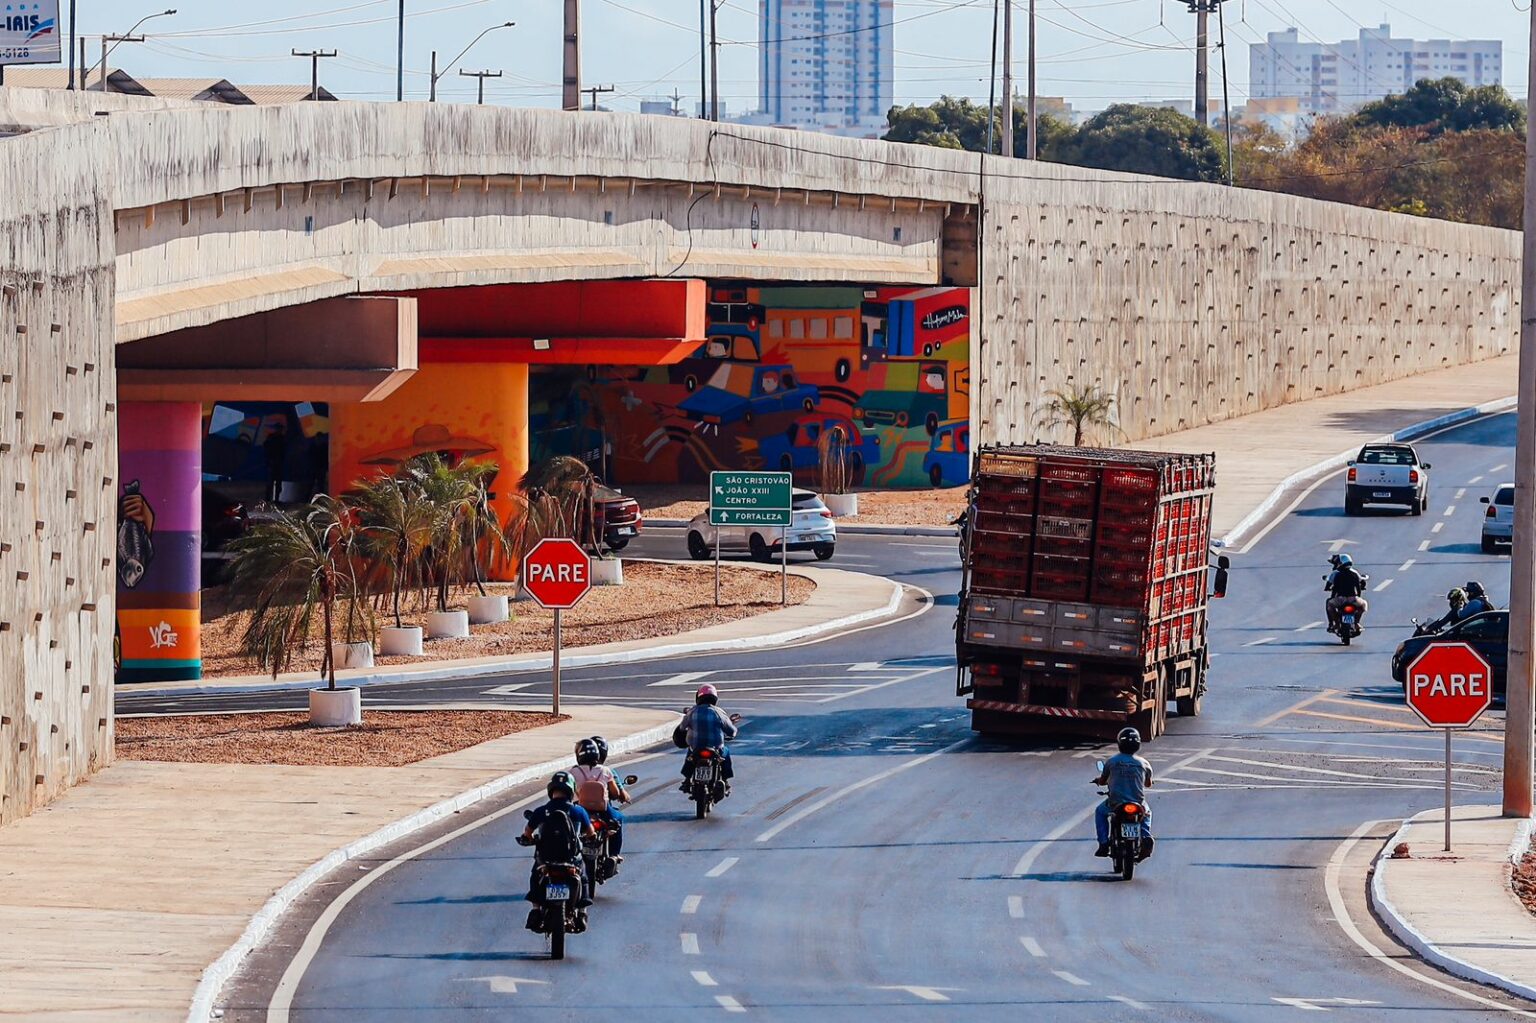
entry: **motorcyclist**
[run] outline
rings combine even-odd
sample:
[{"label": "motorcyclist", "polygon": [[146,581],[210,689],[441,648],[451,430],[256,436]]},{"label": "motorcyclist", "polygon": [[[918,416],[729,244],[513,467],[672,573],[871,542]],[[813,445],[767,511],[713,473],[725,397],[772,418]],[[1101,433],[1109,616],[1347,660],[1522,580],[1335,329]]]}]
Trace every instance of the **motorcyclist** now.
[{"label": "motorcyclist", "polygon": [[1107,797],[1095,810],[1095,822],[1098,845],[1095,857],[1108,857],[1113,806],[1131,802],[1143,807],[1142,826],[1142,846],[1138,859],[1144,859],[1151,855],[1154,844],[1150,824],[1150,810],[1145,797],[1145,789],[1153,784],[1153,770],[1149,762],[1137,754],[1141,746],[1141,738],[1138,730],[1132,727],[1121,729],[1117,737],[1118,753],[1105,761],[1101,772],[1093,783],[1107,787]]},{"label": "motorcyclist", "polygon": [[[576,791],[573,777],[568,771],[558,771],[550,778],[546,788],[548,801],[528,814],[528,823],[519,839],[519,845],[538,845],[537,837],[546,821],[554,813],[565,813],[581,838],[595,838],[596,834],[588,812],[575,802]],[[539,924],[539,865],[545,859],[541,846],[531,872],[527,900],[532,905],[526,925],[529,930],[536,930]],[[578,908],[578,919],[585,924],[585,909],[593,903],[588,895],[589,879],[584,878],[575,903]],[[572,861],[585,875],[585,867],[581,856],[577,855]]]},{"label": "motorcyclist", "polygon": [[1346,601],[1353,601],[1358,605],[1357,622],[1362,621],[1368,605],[1361,595],[1368,577],[1359,572],[1354,566],[1352,557],[1347,554],[1340,554],[1331,559],[1334,569],[1326,579],[1325,588],[1330,595],[1327,601],[1328,632],[1338,632],[1340,610]]},{"label": "motorcyclist", "polygon": [[1494,610],[1495,606],[1487,594],[1481,583],[1474,580],[1465,584],[1467,600],[1459,615],[1458,620],[1462,620],[1487,611]]},{"label": "motorcyclist", "polygon": [[732,761],[726,743],[737,736],[737,728],[728,715],[718,707],[718,691],[713,685],[705,684],[699,687],[695,695],[695,706],[686,711],[674,734],[674,741],[681,740],[678,744],[688,750],[683,766],[681,790],[687,793],[696,756],[700,750],[721,749],[721,777],[727,795],[730,790],[730,780],[734,774]]},{"label": "motorcyclist", "polygon": [[611,769],[604,765],[607,744],[597,736],[577,741],[575,748],[576,765],[571,772],[576,788],[576,801],[592,817],[603,819],[609,830],[609,852],[617,863],[622,863],[623,818],[613,804],[628,802],[630,798]]},{"label": "motorcyclist", "polygon": [[1437,633],[1447,626],[1454,623],[1464,617],[1461,612],[1467,602],[1467,595],[1461,587],[1450,589],[1446,595],[1449,610],[1442,617],[1424,625],[1423,628],[1426,633]]}]

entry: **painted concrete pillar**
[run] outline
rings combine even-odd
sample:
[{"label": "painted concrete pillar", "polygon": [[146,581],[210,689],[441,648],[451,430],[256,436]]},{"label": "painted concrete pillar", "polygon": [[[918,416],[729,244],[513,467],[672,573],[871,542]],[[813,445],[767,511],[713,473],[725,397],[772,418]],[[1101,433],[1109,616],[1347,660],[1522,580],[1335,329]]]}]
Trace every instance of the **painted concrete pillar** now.
[{"label": "painted concrete pillar", "polygon": [[513,511],[507,498],[529,465],[529,367],[525,363],[492,363],[423,364],[410,379],[382,401],[331,405],[331,489],[341,495],[357,480],[390,472],[413,456],[440,451],[452,459],[471,459],[496,462],[501,470],[492,484],[492,503],[503,520]]},{"label": "painted concrete pillar", "polygon": [[116,548],[118,682],[200,679],[201,457],[202,426],[201,405],[194,402],[125,402],[119,408],[118,518]]}]

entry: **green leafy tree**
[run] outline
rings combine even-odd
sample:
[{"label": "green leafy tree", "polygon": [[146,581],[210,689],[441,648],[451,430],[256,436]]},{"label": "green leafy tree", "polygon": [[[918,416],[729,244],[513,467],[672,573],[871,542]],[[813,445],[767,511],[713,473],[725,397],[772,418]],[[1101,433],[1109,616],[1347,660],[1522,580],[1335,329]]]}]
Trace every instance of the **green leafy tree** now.
[{"label": "green leafy tree", "polygon": [[1523,132],[1526,125],[1526,111],[1501,85],[1471,87],[1455,76],[1437,79],[1422,79],[1404,93],[1367,104],[1351,116],[1353,121],[1364,127],[1423,129],[1432,135],[1479,130],[1492,131]]},{"label": "green leafy tree", "polygon": [[[988,108],[967,98],[944,96],[935,103],[925,106],[892,107],[888,114],[888,131],[885,141],[904,142],[975,152],[986,152],[988,135]],[[1057,146],[1073,135],[1073,129],[1069,124],[1048,114],[1038,116],[1039,143],[1037,150],[1042,159],[1048,159]],[[1027,110],[1016,102],[1014,112],[1015,149],[1021,154],[1025,151],[1028,132]],[[991,116],[993,151],[998,151],[1001,126],[1001,109]]]},{"label": "green leafy tree", "polygon": [[1055,158],[1062,162],[1086,167],[1218,183],[1225,179],[1224,144],[1214,131],[1173,110],[1118,103],[1084,122],[1070,138],[1059,146]]}]

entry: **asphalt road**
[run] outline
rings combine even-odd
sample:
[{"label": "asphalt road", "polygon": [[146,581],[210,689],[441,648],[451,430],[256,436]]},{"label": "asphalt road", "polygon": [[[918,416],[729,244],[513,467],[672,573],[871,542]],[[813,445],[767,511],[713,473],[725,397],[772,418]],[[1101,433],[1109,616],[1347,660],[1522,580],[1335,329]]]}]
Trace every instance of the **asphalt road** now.
[{"label": "asphalt road", "polygon": [[[1319,1010],[1349,1021],[1505,1019],[1502,997],[1415,965],[1375,926],[1363,901],[1364,867],[1394,820],[1439,802],[1441,738],[1418,727],[1389,678],[1388,659],[1411,614],[1438,613],[1446,589],[1477,576],[1499,600],[1507,594],[1508,558],[1478,553],[1479,496],[1510,473],[1513,415],[1449,430],[1419,445],[1436,467],[1429,514],[1342,516],[1342,481],[1328,479],[1236,558],[1230,596],[1212,611],[1213,684],[1201,719],[1170,719],[1169,733],[1145,750],[1159,772],[1152,799],[1158,851],[1129,884],[1112,880],[1091,850],[1093,743],[996,744],[973,737],[953,688],[952,611],[959,567],[948,541],[844,540],[866,567],[931,590],[938,606],[898,624],[777,651],[573,673],[569,693],[680,707],[698,681],[716,682],[728,707],[745,715],[735,794],[710,821],[696,822],[674,783],[677,761],[670,749],[621,768],[640,775],[622,875],[604,888],[588,933],[573,937],[565,963],[545,961],[542,939],[522,929],[527,853],[511,843],[524,793],[496,804],[505,815],[461,820],[340,873],[293,916],[230,991],[226,1019],[405,1021],[543,1019],[675,1020],[679,1013],[744,1013],[767,1019],[1116,1019],[1281,1021]],[[1364,637],[1346,649],[1320,627],[1327,552],[1339,540],[1367,569],[1374,589]],[[367,693],[369,703],[467,698],[538,704],[548,682],[535,674]],[[1502,723],[1495,716],[1457,741],[1456,785],[1460,799],[1496,800]],[[284,971],[290,982],[276,1004],[293,1012],[267,1014]]]}]

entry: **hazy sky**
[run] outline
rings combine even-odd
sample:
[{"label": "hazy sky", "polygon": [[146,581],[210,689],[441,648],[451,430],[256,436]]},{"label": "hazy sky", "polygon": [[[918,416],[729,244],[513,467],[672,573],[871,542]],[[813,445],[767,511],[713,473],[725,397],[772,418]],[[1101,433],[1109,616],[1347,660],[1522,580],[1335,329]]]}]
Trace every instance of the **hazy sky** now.
[{"label": "hazy sky", "polygon": [[[399,0],[265,0],[260,4],[221,0],[78,0],[81,33],[124,32],[142,15],[175,4],[178,14],[148,22],[149,42],[118,47],[110,63],[144,76],[211,76],[249,83],[308,82],[309,62],[289,55],[292,49],[338,49],[342,56],[322,64],[322,83],[345,98],[392,99],[395,94],[395,21]],[[1065,96],[1079,109],[1098,109],[1115,100],[1185,98],[1192,92],[1194,19],[1184,0],[1038,0],[1040,93]],[[487,102],[551,107],[559,103],[562,0],[407,0],[406,96],[426,98],[430,50],[445,64],[484,27],[510,20],[518,24],[485,37],[465,59],[464,68],[503,70],[505,77],[487,83]],[[1397,36],[1504,39],[1508,88],[1523,96],[1529,16],[1508,0],[1226,0],[1233,103],[1246,98],[1248,47],[1267,33],[1295,25],[1305,39],[1336,40],[1356,35],[1362,25],[1391,24]],[[699,95],[699,0],[583,0],[583,84],[617,87],[599,101],[615,109],[636,109],[640,100],[680,91],[690,112]],[[895,0],[896,102],[926,102],[944,93],[986,98],[993,0]],[[725,0],[719,13],[721,97],[732,114],[757,107],[757,0]],[[473,99],[475,80],[451,75],[439,84],[440,99]],[[1018,74],[1022,83],[1026,0],[1016,0]],[[1220,95],[1219,70],[1213,70],[1212,95]]]}]

